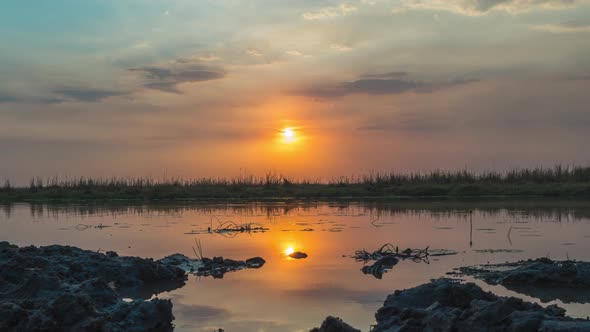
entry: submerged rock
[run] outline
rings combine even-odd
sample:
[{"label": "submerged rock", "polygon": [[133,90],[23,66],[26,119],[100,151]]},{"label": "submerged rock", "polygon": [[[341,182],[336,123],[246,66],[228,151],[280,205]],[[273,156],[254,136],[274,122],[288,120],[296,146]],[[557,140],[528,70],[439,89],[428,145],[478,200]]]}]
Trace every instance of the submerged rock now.
[{"label": "submerged rock", "polygon": [[150,301],[139,299],[129,302],[123,301],[123,297],[150,297],[158,292],[170,290],[183,286],[187,276],[182,269],[143,258],[133,257],[120,257],[114,252],[103,254],[67,246],[27,247],[18,248],[5,242],[0,242],[0,331],[68,331],[72,330],[91,331],[172,331],[173,327],[172,303],[168,300],[154,299]]},{"label": "submerged rock", "polygon": [[554,261],[547,258],[541,258],[533,260],[520,261],[515,263],[495,264],[490,264],[478,266],[464,267],[458,269],[461,273],[472,276],[494,285],[500,284],[511,290],[538,298],[545,302],[559,299],[565,302],[571,302],[586,303],[590,302],[590,263],[573,261]]},{"label": "submerged rock", "polygon": [[263,258],[259,257],[256,257],[248,259],[245,262],[249,268],[258,268],[262,267],[265,263],[265,261]]},{"label": "submerged rock", "polygon": [[373,275],[376,279],[382,279],[383,273],[391,269],[396,265],[397,265],[400,260],[393,256],[383,256],[371,265],[367,265],[362,267],[361,271],[365,274],[369,274]]},{"label": "submerged rock", "polygon": [[297,251],[287,255],[291,258],[296,259],[304,259],[308,257],[309,256],[305,253],[298,251]]},{"label": "submerged rock", "polygon": [[376,332],[419,331],[454,331],[458,332],[489,331],[543,331],[547,332],[568,331],[590,331],[590,321],[565,317],[565,310],[554,305],[544,308],[537,304],[530,303],[513,297],[500,297],[485,291],[473,283],[460,283],[455,280],[445,279],[438,279],[426,284],[402,291],[398,291],[388,296],[384,304],[375,315],[377,324],[371,331]]},{"label": "submerged rock", "polygon": [[245,261],[229,259],[221,257],[215,257],[212,259],[207,258],[197,259],[192,259],[180,254],[175,254],[161,259],[157,262],[178,267],[189,273],[199,276],[212,276],[213,278],[220,279],[227,273],[244,269],[257,269],[261,267],[265,264],[265,260],[260,257],[256,257],[248,259]]}]

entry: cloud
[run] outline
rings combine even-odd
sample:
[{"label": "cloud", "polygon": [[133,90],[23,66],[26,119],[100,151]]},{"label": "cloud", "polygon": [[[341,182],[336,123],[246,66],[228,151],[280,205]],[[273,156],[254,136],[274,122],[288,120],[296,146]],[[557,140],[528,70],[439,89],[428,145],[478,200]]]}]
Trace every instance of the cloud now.
[{"label": "cloud", "polygon": [[402,131],[425,132],[434,132],[452,128],[453,123],[449,121],[445,121],[445,119],[437,118],[431,114],[411,113],[405,113],[397,116],[393,119],[380,119],[379,121],[371,122],[356,128],[357,130],[366,131]]},{"label": "cloud", "polygon": [[302,56],[304,55],[300,52],[296,50],[289,50],[285,51],[285,54],[293,56]]},{"label": "cloud", "polygon": [[398,94],[409,92],[429,93],[447,87],[473,82],[473,80],[455,80],[447,82],[437,83],[427,83],[396,77],[392,77],[391,73],[387,73],[391,76],[372,77],[362,77],[355,81],[318,85],[307,88],[300,91],[295,94],[316,98],[335,98],[357,94],[377,95]]},{"label": "cloud", "polygon": [[590,81],[590,74],[575,74],[577,75],[572,75],[568,76],[563,79],[565,81]]},{"label": "cloud", "polygon": [[17,103],[41,104],[55,104],[60,103],[66,101],[62,98],[50,97],[33,97],[29,96],[23,97],[6,94],[0,94],[0,104]]},{"label": "cloud", "polygon": [[513,14],[527,12],[538,9],[558,9],[574,6],[578,0],[404,0],[400,6],[393,9],[393,13],[401,12],[411,9],[438,10],[449,11],[454,13],[472,16],[479,16],[484,15],[494,10],[507,12]]},{"label": "cloud", "polygon": [[353,12],[357,11],[359,9],[355,6],[350,4],[345,3],[338,6],[332,7],[325,7],[318,10],[314,11],[307,12],[302,15],[304,19],[309,20],[317,20],[321,19],[334,18],[348,15]]},{"label": "cloud", "polygon": [[345,45],[334,43],[330,45],[330,48],[337,51],[344,52],[350,51],[354,49],[353,48]]},{"label": "cloud", "polygon": [[566,22],[557,24],[551,24],[537,25],[533,26],[534,29],[539,30],[546,31],[554,33],[569,33],[586,32],[590,32],[590,23],[585,23],[577,21],[570,21]]},{"label": "cloud", "polygon": [[203,55],[186,58],[177,58],[171,61],[171,63],[176,64],[185,64],[203,62],[209,62],[221,60],[221,58],[217,56],[209,54],[205,54],[207,55]]},{"label": "cloud", "polygon": [[65,88],[53,90],[52,92],[63,96],[67,99],[84,102],[97,102],[110,97],[120,96],[126,94],[126,92],[107,90],[88,88]]},{"label": "cloud", "polygon": [[158,90],[171,93],[175,93],[180,94],[181,92],[177,87],[178,82],[155,82],[151,83],[147,83],[143,86],[150,89]]},{"label": "cloud", "polygon": [[13,96],[0,94],[0,104],[5,103],[13,103],[18,102],[18,98],[17,98]]},{"label": "cloud", "polygon": [[365,74],[360,77],[362,78],[397,78],[408,77],[410,73],[403,71],[395,71],[391,72],[376,74]]},{"label": "cloud", "polygon": [[142,73],[150,82],[145,83],[144,87],[171,93],[181,93],[177,86],[182,83],[199,82],[221,79],[226,75],[222,71],[199,66],[197,67],[178,69],[174,70],[169,68],[151,66],[132,68],[129,71]]},{"label": "cloud", "polygon": [[[383,132],[400,131],[441,134],[445,132],[467,132],[472,130],[479,135],[485,131],[489,133],[519,135],[526,136],[524,132],[530,133],[547,132],[548,127],[553,132],[564,130],[571,133],[587,129],[590,125],[590,116],[585,107],[589,98],[584,92],[590,75],[583,75],[564,77],[538,77],[521,81],[487,81],[475,86],[452,92],[455,97],[449,99],[447,92],[434,94],[428,98],[407,96],[406,100],[399,98],[394,109],[387,113],[376,113],[364,119],[363,124],[355,129],[366,131]],[[409,103],[410,98],[419,103]]]},{"label": "cloud", "polygon": [[254,56],[259,57],[263,56],[263,54],[257,50],[255,49],[250,49],[245,52],[248,54]]},{"label": "cloud", "polygon": [[217,61],[221,59],[221,58],[216,56],[210,55],[205,55],[198,57],[198,60],[208,62],[213,61]]}]

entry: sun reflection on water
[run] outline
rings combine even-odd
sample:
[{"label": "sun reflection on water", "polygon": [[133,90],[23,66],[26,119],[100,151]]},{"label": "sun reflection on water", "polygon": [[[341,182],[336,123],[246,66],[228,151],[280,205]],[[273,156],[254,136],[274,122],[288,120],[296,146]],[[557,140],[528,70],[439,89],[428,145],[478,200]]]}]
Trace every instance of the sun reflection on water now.
[{"label": "sun reflection on water", "polygon": [[287,255],[288,256],[295,252],[295,250],[291,247],[287,247],[284,252],[286,256]]}]

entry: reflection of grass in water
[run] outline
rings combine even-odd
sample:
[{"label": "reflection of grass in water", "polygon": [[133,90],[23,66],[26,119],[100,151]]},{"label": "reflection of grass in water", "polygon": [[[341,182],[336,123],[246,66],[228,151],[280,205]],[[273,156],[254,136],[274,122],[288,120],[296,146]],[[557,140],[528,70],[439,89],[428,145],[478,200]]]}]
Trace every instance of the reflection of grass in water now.
[{"label": "reflection of grass in water", "polygon": [[235,178],[210,178],[188,179],[172,178],[159,180],[152,178],[94,178],[60,179],[56,177],[48,179],[36,178],[31,180],[27,187],[15,187],[8,180],[0,189],[0,200],[72,200],[95,199],[127,199],[140,200],[201,198],[210,200],[231,198],[236,199],[249,199],[278,197],[319,198],[404,196],[525,196],[533,195],[546,196],[590,196],[590,167],[567,167],[558,166],[551,168],[517,169],[505,172],[443,171],[404,173],[372,173],[364,176],[344,177],[336,177],[326,180],[297,179],[271,173],[261,177],[251,176],[242,176]]},{"label": "reflection of grass in water", "polygon": [[524,250],[516,249],[475,249],[474,252],[479,253],[487,253],[491,254],[500,253],[520,253],[524,252]]}]

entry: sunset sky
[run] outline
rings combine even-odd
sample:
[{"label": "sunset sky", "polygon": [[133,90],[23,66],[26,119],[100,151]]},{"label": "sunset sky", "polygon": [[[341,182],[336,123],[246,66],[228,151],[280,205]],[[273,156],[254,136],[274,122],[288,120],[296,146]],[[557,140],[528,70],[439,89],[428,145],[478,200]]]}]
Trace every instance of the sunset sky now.
[{"label": "sunset sky", "polygon": [[0,13],[0,177],[22,182],[33,176],[235,176],[246,173],[259,175],[267,171],[312,178],[395,170],[401,171],[466,168],[477,170],[561,164],[588,165],[590,155],[590,0],[352,0],[348,1],[308,0],[41,0],[37,1],[3,0]]}]

